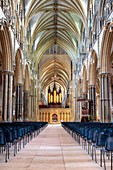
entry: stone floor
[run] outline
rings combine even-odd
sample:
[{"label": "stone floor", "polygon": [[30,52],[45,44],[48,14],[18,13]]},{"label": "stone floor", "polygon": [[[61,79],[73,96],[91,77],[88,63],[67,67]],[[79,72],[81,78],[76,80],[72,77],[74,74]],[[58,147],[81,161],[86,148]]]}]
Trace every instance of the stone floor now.
[{"label": "stone floor", "polygon": [[40,134],[26,145],[24,149],[23,147],[14,158],[14,156],[10,156],[10,158],[7,163],[4,163],[4,161],[0,162],[0,170],[76,170],[99,170],[104,169],[99,166],[99,160],[97,164],[96,162],[92,161],[91,156],[87,154],[87,153],[82,147],[82,146],[77,143],[61,126],[55,125],[49,125],[48,127],[43,130]]}]

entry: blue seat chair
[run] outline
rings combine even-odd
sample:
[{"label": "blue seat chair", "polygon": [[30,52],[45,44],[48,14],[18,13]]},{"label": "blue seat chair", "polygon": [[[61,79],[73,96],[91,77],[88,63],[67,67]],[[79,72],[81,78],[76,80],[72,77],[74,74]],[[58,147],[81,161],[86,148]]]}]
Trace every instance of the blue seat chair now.
[{"label": "blue seat chair", "polygon": [[109,137],[109,133],[107,134],[105,134],[105,133],[101,131],[101,132],[98,133],[94,147],[95,149],[95,160],[96,164],[97,162],[96,150],[99,149],[100,151],[100,166],[102,166],[102,152],[101,152],[103,147],[104,148],[105,148],[105,144],[108,137]]},{"label": "blue seat chair", "polygon": [[112,161],[113,153],[113,137],[109,136],[111,137],[108,137],[105,144],[105,148],[103,149],[102,150],[103,157],[104,163],[104,170],[106,170],[106,164],[105,153],[112,155],[111,156],[110,160],[111,158],[111,165],[110,169],[112,170],[113,168],[112,163],[113,165]]},{"label": "blue seat chair", "polygon": [[4,134],[3,130],[0,129],[0,152],[3,153],[3,149],[4,147],[5,155],[5,162],[7,162],[8,156],[8,146],[6,142],[5,134]]}]

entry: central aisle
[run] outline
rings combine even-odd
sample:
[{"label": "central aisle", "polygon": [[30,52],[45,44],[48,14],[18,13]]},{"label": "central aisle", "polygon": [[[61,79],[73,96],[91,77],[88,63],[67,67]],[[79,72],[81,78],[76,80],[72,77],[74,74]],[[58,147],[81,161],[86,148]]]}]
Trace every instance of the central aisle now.
[{"label": "central aisle", "polygon": [[21,149],[17,155],[9,160],[8,163],[4,163],[0,164],[0,170],[101,170],[100,166],[93,161],[92,161],[90,156],[83,150],[81,146],[80,147],[73,138],[59,125],[50,125],[45,129],[35,138],[26,145],[24,149]]}]

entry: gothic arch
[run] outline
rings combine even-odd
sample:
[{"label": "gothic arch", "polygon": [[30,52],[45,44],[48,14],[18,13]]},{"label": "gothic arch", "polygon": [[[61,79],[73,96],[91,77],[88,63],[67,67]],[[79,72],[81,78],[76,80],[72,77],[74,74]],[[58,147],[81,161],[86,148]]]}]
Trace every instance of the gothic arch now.
[{"label": "gothic arch", "polygon": [[15,65],[14,78],[14,82],[13,86],[15,86],[14,91],[15,89],[14,93],[15,93],[13,100],[15,101],[13,104],[15,103],[15,108],[14,106],[15,110],[15,114],[14,118],[17,122],[17,119],[19,122],[22,118],[23,120],[23,98],[22,100],[23,96],[23,77],[22,62],[22,56],[21,51],[19,48],[16,52],[15,61]]},{"label": "gothic arch", "polygon": [[100,60],[100,89],[101,89],[100,91],[101,95],[100,93],[101,107],[101,118],[102,122],[110,122],[111,120],[111,115],[110,104],[111,106],[110,99],[110,82],[111,76],[110,78],[111,68],[110,57],[113,50],[112,48],[113,44],[113,31],[112,29],[113,23],[107,23],[107,24],[104,28],[103,34],[101,47]]},{"label": "gothic arch", "polygon": [[16,79],[16,83],[24,84],[23,83],[23,71],[22,60],[22,56],[21,51],[19,48],[16,53],[16,64],[15,62],[16,66],[16,70],[15,68],[16,72],[15,76],[17,77],[15,77]]},{"label": "gothic arch", "polygon": [[113,29],[109,27],[112,27],[113,23],[108,23],[104,29],[102,41],[101,48],[100,59],[101,73],[105,73],[106,72],[110,73],[110,58],[113,48],[112,50],[113,40],[113,31],[109,29]]},{"label": "gothic arch", "polygon": [[[0,32],[0,40],[1,52],[3,57],[2,60],[3,66],[3,70],[6,71],[6,70],[8,71],[12,71],[12,66],[13,56],[12,43],[11,34],[9,29],[8,26],[4,26],[2,31],[1,29]],[[5,24],[7,24],[6,22]]]},{"label": "gothic arch", "polygon": [[89,85],[96,85],[96,81],[97,73],[96,68],[97,70],[97,55],[95,51],[96,50],[92,50],[89,63]]},{"label": "gothic arch", "polygon": [[2,96],[2,101],[4,101],[2,105],[2,120],[5,121],[9,121],[7,120],[11,121],[12,119],[12,89],[13,73],[13,66],[12,68],[13,61],[13,57],[12,42],[11,33],[9,27],[8,27],[6,22],[4,22],[4,26],[0,26],[2,27],[0,30],[0,51],[1,55],[2,69],[2,77],[3,83],[2,88],[3,86],[2,93],[3,91]]}]

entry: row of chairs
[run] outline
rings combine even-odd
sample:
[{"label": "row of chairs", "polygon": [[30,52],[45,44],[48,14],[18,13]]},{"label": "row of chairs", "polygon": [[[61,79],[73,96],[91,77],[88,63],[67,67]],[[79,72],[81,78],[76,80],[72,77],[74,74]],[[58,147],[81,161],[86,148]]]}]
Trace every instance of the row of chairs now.
[{"label": "row of chairs", "polygon": [[112,170],[113,166],[112,166],[113,148],[113,125],[112,123],[108,123],[90,122],[62,122],[62,125],[65,130],[74,137],[75,140],[80,144],[81,144],[84,149],[91,155],[93,161],[93,158],[97,164],[97,148],[100,152],[100,165],[102,168],[102,163],[104,163],[104,170],[106,170],[106,157],[111,160],[111,166],[110,164],[111,170]]},{"label": "row of chairs", "polygon": [[47,122],[15,122],[11,123],[1,122],[0,125],[0,151],[1,155],[5,155],[5,162],[7,162],[10,156],[10,148],[13,148],[13,155],[15,156],[19,150],[23,147],[24,148],[27,143],[33,138],[37,136],[47,125]]}]

